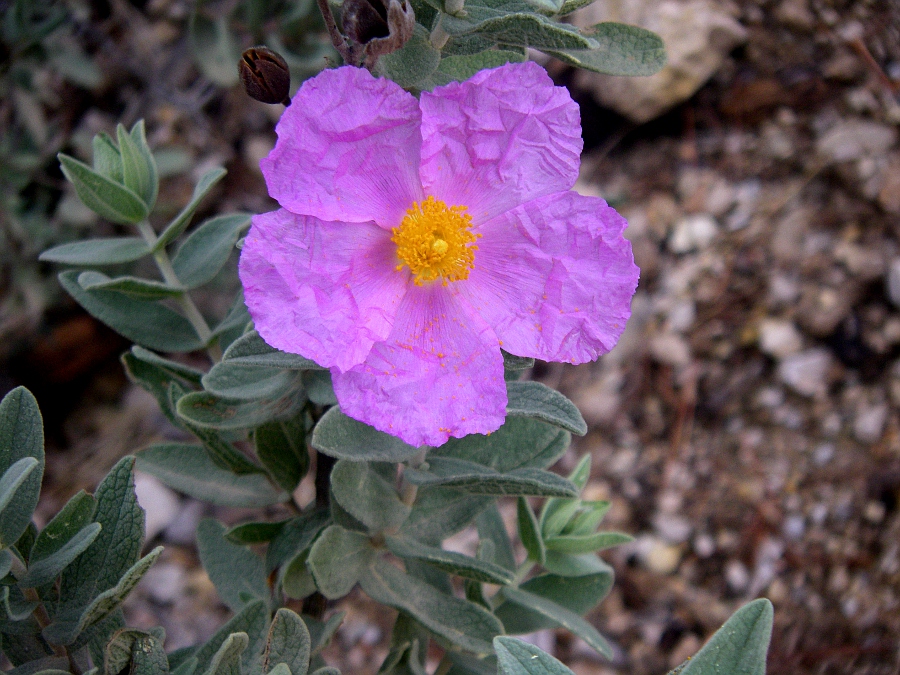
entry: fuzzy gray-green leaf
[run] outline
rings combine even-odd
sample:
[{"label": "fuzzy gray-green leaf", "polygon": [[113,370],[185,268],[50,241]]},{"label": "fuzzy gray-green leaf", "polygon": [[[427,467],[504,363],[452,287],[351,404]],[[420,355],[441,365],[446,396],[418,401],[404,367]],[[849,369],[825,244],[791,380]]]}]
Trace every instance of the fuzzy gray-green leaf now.
[{"label": "fuzzy gray-green leaf", "polygon": [[525,498],[520,495],[517,502],[518,531],[520,539],[527,552],[529,559],[540,564],[544,563],[546,556],[546,549],[541,536],[537,519],[531,507]]},{"label": "fuzzy gray-green leaf", "polygon": [[4,474],[14,465],[28,457],[38,463],[19,484],[14,494],[0,515],[0,547],[15,544],[28,527],[38,502],[44,466],[43,428],[41,414],[34,396],[26,388],[18,387],[6,395],[0,403],[0,471]]},{"label": "fuzzy gray-green leaf", "polygon": [[242,631],[228,636],[212,659],[209,667],[204,675],[243,675],[241,664],[241,656],[247,648],[249,643],[249,636]]},{"label": "fuzzy gray-green leaf", "polygon": [[201,380],[206,391],[220,397],[246,401],[250,401],[281,396],[293,388],[301,388],[299,374],[292,371],[240,364],[225,361],[215,364]]},{"label": "fuzzy gray-green leaf", "polygon": [[395,488],[367,462],[357,462],[342,459],[335,464],[331,474],[331,489],[333,497],[352,516],[375,532],[386,529],[399,527],[409,515],[410,507],[401,501]]},{"label": "fuzzy gray-green leaf", "polygon": [[409,575],[384,560],[376,560],[365,572],[360,582],[365,593],[377,601],[408,613],[434,633],[452,643],[474,653],[489,653],[492,649],[490,640],[504,630],[496,618],[481,606],[440,592],[432,586]]},{"label": "fuzzy gray-green leaf", "polygon": [[209,576],[223,602],[236,612],[249,602],[248,598],[268,601],[270,595],[266,579],[266,575],[262,558],[246,547],[235,544],[225,538],[225,526],[212,519],[203,519],[197,529],[197,547],[203,567]]},{"label": "fuzzy gray-green leaf", "polygon": [[279,351],[270,346],[254,330],[245,334],[233,342],[225,352],[222,361],[249,365],[296,370],[323,369],[310,360],[298,355]]},{"label": "fuzzy gray-green leaf", "polygon": [[238,475],[216,465],[201,446],[187,444],[168,443],[152,445],[138,453],[138,468],[154,476],[170,487],[197,499],[224,506],[243,507],[262,507],[284,502],[290,497],[287,493],[276,488],[261,474],[248,474]]},{"label": "fuzzy gray-green leaf", "polygon": [[764,675],[766,670],[766,656],[773,624],[773,607],[768,599],[757,599],[742,607],[717,631],[709,641],[680,671],[679,675],[718,675],[723,672],[732,675]]},{"label": "fuzzy gray-green leaf", "polygon": [[297,414],[305,402],[305,396],[301,390],[293,390],[276,397],[247,401],[220,397],[207,392],[193,392],[179,399],[176,408],[179,416],[191,423],[200,427],[221,430],[231,430],[257,427],[275,419],[286,419]]},{"label": "fuzzy gray-green leaf", "polygon": [[346,530],[336,525],[332,525],[323,532],[312,547],[307,564],[315,579],[317,587],[326,598],[337,599],[347,594],[359,580],[364,571],[371,563],[376,553],[367,536]]},{"label": "fuzzy gray-green leaf", "polygon": [[250,637],[249,645],[242,655],[241,664],[246,673],[252,661],[258,657],[265,642],[269,613],[266,603],[260,600],[249,603],[237,614],[223,626],[208,640],[206,644],[197,649],[193,656],[198,661],[194,673],[206,673],[215,655],[232,634],[243,633]]},{"label": "fuzzy gray-green leaf", "polygon": [[250,226],[250,214],[237,213],[218,216],[205,221],[195,229],[191,233],[180,247],[172,260],[172,265],[182,285],[189,289],[198,287],[211,281],[225,264],[235,249],[235,245],[242,232]]},{"label": "fuzzy gray-green leaf", "polygon": [[150,253],[150,249],[142,238],[134,237],[118,237],[116,238],[105,238],[91,239],[63,244],[44,251],[39,257],[41,261],[65,264],[90,266],[115,265],[135,261]]},{"label": "fuzzy gray-green leaf", "polygon": [[418,454],[419,450],[396,437],[379,431],[370,426],[345,415],[335,406],[326,412],[314,429],[311,444],[314,448],[330,456],[355,461],[377,461],[400,462],[411,458]]},{"label": "fuzzy gray-green leaf", "polygon": [[507,415],[512,416],[521,416],[539,419],[581,436],[587,433],[587,426],[580,412],[574,404],[562,394],[538,382],[529,381],[525,382],[507,382],[508,394]]},{"label": "fuzzy gray-green leaf", "polygon": [[289,669],[290,675],[306,675],[308,669],[311,651],[311,640],[309,632],[301,617],[294,612],[286,608],[280,608],[277,612],[270,628],[263,663],[263,672],[268,673],[279,664],[285,664]]},{"label": "fuzzy gray-green leaf", "polygon": [[189,224],[191,219],[202,201],[210,191],[227,173],[223,167],[216,167],[205,172],[196,185],[191,199],[178,215],[174,218],[160,235],[155,246],[155,250],[160,250],[169,244],[182,234]]},{"label": "fuzzy gray-green leaf", "polygon": [[69,156],[60,153],[58,157],[64,174],[73,185],[78,196],[85,205],[102,217],[119,224],[135,224],[147,217],[149,210],[139,195],[126,187],[98,173],[85,164]]},{"label": "fuzzy gray-green leaf", "polygon": [[70,270],[59,274],[60,285],[90,314],[127,338],[147,348],[165,352],[182,352],[193,351],[203,346],[189,321],[174,311],[158,303],[134,299],[115,291],[104,290],[88,291],[82,289],[77,280],[80,271]]},{"label": "fuzzy gray-green leaf", "polygon": [[388,537],[386,541],[388,550],[400,558],[419,560],[451,574],[464,578],[480,582],[502,585],[506,585],[512,582],[514,578],[513,572],[501,566],[458,553],[427,545],[410,538],[398,537]]},{"label": "fuzzy gray-green leaf", "polygon": [[652,32],[639,27],[617,23],[609,22],[597,24],[584,32],[599,45],[592,49],[545,49],[544,51],[571,65],[593,71],[618,76],[649,76],[659,71],[666,64],[666,54],[664,45],[659,36]]},{"label": "fuzzy gray-green leaf", "polygon": [[572,671],[561,662],[532,644],[514,638],[499,636],[493,642],[498,661],[498,675],[575,675]]},{"label": "fuzzy gray-green leaf", "polygon": [[62,546],[52,553],[38,560],[30,559],[27,573],[20,581],[21,586],[26,588],[41,586],[51,582],[81,553],[86,550],[98,535],[102,526],[98,523],[90,523],[77,532],[66,541],[62,541]]},{"label": "fuzzy gray-green leaf", "polygon": [[107,291],[115,291],[134,298],[144,300],[156,300],[184,295],[185,289],[181,287],[175,287],[161,281],[144,279],[131,276],[123,276],[112,278],[100,272],[89,270],[79,274],[77,280],[82,289],[89,292],[98,290]]}]

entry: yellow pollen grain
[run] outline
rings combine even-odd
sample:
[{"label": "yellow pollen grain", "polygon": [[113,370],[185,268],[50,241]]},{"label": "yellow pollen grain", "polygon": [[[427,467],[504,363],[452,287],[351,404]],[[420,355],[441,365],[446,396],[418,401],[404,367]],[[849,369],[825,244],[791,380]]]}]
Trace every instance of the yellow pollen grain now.
[{"label": "yellow pollen grain", "polygon": [[445,286],[451,281],[466,279],[474,266],[474,254],[478,247],[473,243],[482,235],[471,233],[472,221],[465,206],[449,206],[444,202],[429,196],[423,201],[414,203],[407,211],[399,226],[392,229],[392,241],[396,246],[396,254],[401,263],[395,268],[401,271],[405,265],[414,276],[414,282],[419,285],[440,279]]}]

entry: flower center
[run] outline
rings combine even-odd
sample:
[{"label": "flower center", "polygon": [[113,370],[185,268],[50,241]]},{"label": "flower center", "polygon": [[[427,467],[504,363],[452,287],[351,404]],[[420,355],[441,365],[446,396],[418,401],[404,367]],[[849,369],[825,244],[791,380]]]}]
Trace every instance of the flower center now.
[{"label": "flower center", "polygon": [[413,274],[417,285],[433,281],[440,277],[446,286],[448,282],[466,279],[474,265],[474,253],[478,247],[473,243],[482,236],[471,232],[471,217],[465,213],[467,206],[452,206],[448,207],[446,203],[429,196],[423,201],[414,203],[408,210],[399,227],[393,228],[391,241],[397,245],[396,253],[401,262],[396,268],[399,272],[405,264]]}]

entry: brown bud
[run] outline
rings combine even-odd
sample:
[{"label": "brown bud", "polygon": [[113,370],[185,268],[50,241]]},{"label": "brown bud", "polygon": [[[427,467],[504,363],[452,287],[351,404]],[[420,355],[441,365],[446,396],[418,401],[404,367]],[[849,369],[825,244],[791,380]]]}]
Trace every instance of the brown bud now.
[{"label": "brown bud", "polygon": [[264,46],[256,46],[248,49],[243,52],[239,65],[240,78],[247,94],[253,99],[270,104],[282,103],[289,106],[290,75],[288,67],[283,57]]}]

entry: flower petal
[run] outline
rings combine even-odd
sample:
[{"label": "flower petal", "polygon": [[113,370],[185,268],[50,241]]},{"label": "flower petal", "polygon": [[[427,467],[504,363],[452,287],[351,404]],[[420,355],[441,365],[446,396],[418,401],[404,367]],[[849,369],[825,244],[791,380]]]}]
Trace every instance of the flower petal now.
[{"label": "flower petal", "polygon": [[418,169],[421,149],[420,114],[417,99],[390,80],[374,78],[365,68],[344,67],[324,71],[302,85],[276,127],[278,139],[274,149],[261,163],[269,193],[284,208],[297,214],[314,216],[327,221],[364,222],[373,220],[383,227],[389,228],[397,225],[412,202],[422,198]]},{"label": "flower petal", "polygon": [[253,224],[241,254],[239,270],[245,293],[245,301],[258,331],[265,341],[273,347],[309,358],[326,367],[345,370],[362,363],[374,343],[382,340],[390,334],[395,315],[408,283],[408,276],[395,271],[394,246],[390,241],[390,233],[372,223],[325,222],[312,217],[299,216],[282,209],[252,217]]},{"label": "flower petal", "polygon": [[503,214],[481,227],[474,268],[467,280],[459,283],[459,290],[497,334],[504,349],[515,355],[575,363],[590,361],[609,351],[616,343],[630,314],[630,302],[638,281],[639,271],[634,262],[630,243],[622,235],[627,221],[601,199],[568,191],[534,200]]},{"label": "flower petal", "polygon": [[342,409],[348,415],[416,446],[426,445],[439,446],[452,437],[495,431],[504,421],[507,400],[501,353],[494,332],[447,287],[436,284],[410,288],[399,309],[393,332],[386,342],[376,344],[363,364],[341,374],[333,373],[334,389]]},{"label": "flower petal", "polygon": [[566,89],[554,86],[544,69],[533,62],[506,65],[480,72],[465,82],[452,83],[421,95],[423,145],[421,175],[425,192],[452,205],[466,205],[475,223],[481,223],[529,200],[571,188],[578,176],[582,143],[579,110]]}]

